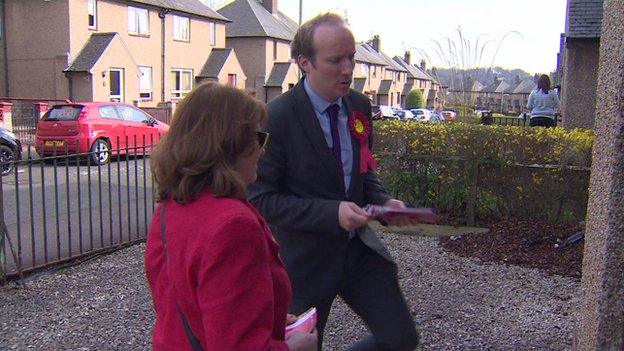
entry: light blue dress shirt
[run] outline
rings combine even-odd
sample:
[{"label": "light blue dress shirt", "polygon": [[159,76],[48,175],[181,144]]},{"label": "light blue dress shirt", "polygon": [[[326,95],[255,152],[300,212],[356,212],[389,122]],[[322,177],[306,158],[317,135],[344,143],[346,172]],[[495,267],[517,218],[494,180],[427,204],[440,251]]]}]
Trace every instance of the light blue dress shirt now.
[{"label": "light blue dress shirt", "polygon": [[338,117],[338,130],[340,137],[341,151],[344,179],[345,191],[348,191],[350,185],[353,162],[353,151],[351,141],[351,136],[348,125],[348,120],[347,109],[342,98],[332,101],[328,101],[316,93],[310,86],[306,78],[304,81],[304,88],[311,102],[323,132],[326,141],[329,148],[333,148],[329,113],[325,110],[334,103],[340,107]]}]

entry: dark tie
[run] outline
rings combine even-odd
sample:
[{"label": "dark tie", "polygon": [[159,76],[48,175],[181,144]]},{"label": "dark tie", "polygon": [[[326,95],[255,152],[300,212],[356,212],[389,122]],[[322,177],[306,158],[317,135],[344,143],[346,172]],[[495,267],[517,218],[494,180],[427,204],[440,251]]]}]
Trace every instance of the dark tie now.
[{"label": "dark tie", "polygon": [[340,107],[336,104],[332,104],[326,110],[330,117],[330,127],[331,131],[332,141],[333,149],[332,147],[333,154],[337,164],[341,178],[344,178],[343,168],[341,156],[341,149],[340,136],[338,130],[338,115]]}]

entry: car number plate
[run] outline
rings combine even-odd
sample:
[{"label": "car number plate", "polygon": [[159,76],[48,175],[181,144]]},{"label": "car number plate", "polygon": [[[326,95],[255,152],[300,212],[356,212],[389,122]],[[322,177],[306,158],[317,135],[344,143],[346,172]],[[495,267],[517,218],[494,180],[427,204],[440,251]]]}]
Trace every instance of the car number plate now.
[{"label": "car number plate", "polygon": [[45,146],[51,146],[49,147],[60,146],[64,146],[64,141],[60,140],[62,141],[52,140],[48,140],[50,141],[45,141]]}]

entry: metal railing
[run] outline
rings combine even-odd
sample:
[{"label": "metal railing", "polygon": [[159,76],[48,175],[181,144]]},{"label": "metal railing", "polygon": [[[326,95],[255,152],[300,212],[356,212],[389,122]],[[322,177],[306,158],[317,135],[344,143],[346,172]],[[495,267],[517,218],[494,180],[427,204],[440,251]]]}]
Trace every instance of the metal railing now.
[{"label": "metal railing", "polygon": [[98,156],[98,150],[79,154],[67,154],[67,146],[51,156],[39,157],[30,145],[25,147],[22,161],[16,161],[13,173],[3,177],[0,186],[2,197],[0,204],[0,281],[5,277],[11,278],[32,271],[73,260],[106,250],[116,249],[145,239],[154,207],[153,182],[149,166],[149,154],[159,135],[142,136],[140,142],[135,135],[133,142],[126,137],[125,147],[110,150],[111,161],[106,164],[93,164],[93,158]]}]

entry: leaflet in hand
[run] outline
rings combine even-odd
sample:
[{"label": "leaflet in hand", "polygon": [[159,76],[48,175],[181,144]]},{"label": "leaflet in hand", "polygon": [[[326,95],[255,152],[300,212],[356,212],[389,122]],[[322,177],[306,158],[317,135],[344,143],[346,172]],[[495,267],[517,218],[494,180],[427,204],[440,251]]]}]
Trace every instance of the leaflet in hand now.
[{"label": "leaflet in hand", "polygon": [[386,225],[393,220],[400,217],[405,217],[410,220],[420,223],[434,223],[441,219],[439,215],[435,214],[431,208],[400,208],[375,205],[371,205],[370,204],[364,207],[364,209],[370,215],[376,218],[382,225]]},{"label": "leaflet in hand", "polygon": [[315,328],[317,320],[317,312],[315,307],[312,307],[305,312],[298,316],[298,318],[296,322],[292,324],[286,326],[285,332],[285,336],[287,339],[289,335],[297,331],[310,333]]}]

